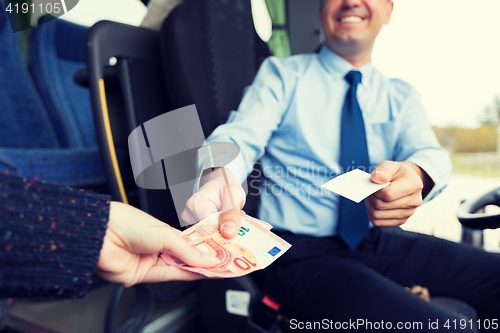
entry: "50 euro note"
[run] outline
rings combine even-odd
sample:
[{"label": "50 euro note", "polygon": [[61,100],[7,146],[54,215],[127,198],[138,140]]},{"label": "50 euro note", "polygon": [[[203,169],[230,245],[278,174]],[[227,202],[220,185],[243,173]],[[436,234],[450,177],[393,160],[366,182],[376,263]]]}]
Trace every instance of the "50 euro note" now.
[{"label": "50 euro note", "polygon": [[269,230],[273,227],[268,223],[245,215],[241,216],[241,225],[238,235],[232,239],[225,239],[218,230],[220,213],[219,212],[192,226],[178,235],[202,251],[216,256],[221,262],[212,268],[203,268],[190,266],[178,259],[171,256],[169,252],[163,251],[160,257],[169,265],[210,277],[219,277],[223,278],[243,276],[257,270],[267,267],[287,251],[292,246]]}]

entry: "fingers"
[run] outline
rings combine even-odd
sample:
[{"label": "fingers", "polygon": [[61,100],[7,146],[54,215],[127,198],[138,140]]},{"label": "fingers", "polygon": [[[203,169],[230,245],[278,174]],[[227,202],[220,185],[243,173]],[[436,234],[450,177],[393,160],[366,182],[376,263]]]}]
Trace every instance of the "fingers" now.
[{"label": "fingers", "polygon": [[423,187],[423,182],[420,176],[415,171],[415,170],[405,163],[389,161],[384,161],[379,164],[372,173],[371,178],[373,182],[378,183],[391,182],[391,184],[372,195],[383,201],[388,202],[392,202],[409,195],[422,191]]},{"label": "fingers", "polygon": [[126,287],[142,281],[191,280],[200,278],[195,274],[172,268],[160,270],[155,266],[166,266],[161,264],[162,260],[158,258],[158,253],[163,250],[169,251],[174,256],[192,266],[209,268],[221,262],[213,256],[204,253],[195,247],[189,244],[179,236],[179,231],[135,208],[124,204],[112,202],[109,222],[97,269],[98,273],[106,279],[113,282],[121,283]]},{"label": "fingers", "polygon": [[202,275],[187,271],[181,269],[176,267],[164,265],[158,265],[152,267],[147,273],[141,283],[155,283],[169,281],[180,281],[178,280],[186,281],[197,280],[207,278]]},{"label": "fingers", "polygon": [[194,224],[220,211],[219,229],[222,235],[227,238],[234,238],[237,234],[240,227],[240,211],[245,204],[245,192],[241,185],[236,181],[230,171],[224,168],[220,168],[211,174],[211,180],[202,186],[198,192],[189,199],[181,216],[182,220],[188,224]]},{"label": "fingers", "polygon": [[221,262],[214,256],[207,253],[203,253],[196,247],[189,244],[182,238],[176,233],[172,231],[173,227],[165,230],[165,235],[163,236],[164,242],[163,249],[168,251],[174,256],[191,266],[208,268],[206,267],[213,267]]},{"label": "fingers", "polygon": [[401,177],[392,181],[389,185],[374,193],[373,196],[384,202],[393,202],[397,200],[413,194],[418,193],[421,198],[421,193],[423,188],[423,184],[419,178]]},{"label": "fingers", "polygon": [[[413,215],[415,211],[415,208],[404,208],[388,210],[376,210],[367,207],[367,211],[369,215],[370,221],[375,222],[380,220],[403,219],[407,219]],[[366,205],[368,206],[369,204],[367,201]]]},{"label": "fingers", "polygon": [[400,168],[399,163],[391,161],[383,161],[375,168],[371,175],[371,180],[377,184],[386,183],[390,181],[392,181],[394,173],[395,175],[399,169]]},{"label": "fingers", "polygon": [[219,227],[220,233],[226,238],[234,238],[237,234],[240,227],[241,220],[240,211],[240,207],[234,207],[220,214]]},{"label": "fingers", "polygon": [[375,226],[381,226],[385,227],[392,226],[397,226],[405,223],[414,213],[417,207],[421,205],[422,201],[420,193],[416,193],[396,200],[391,202],[388,202],[381,200],[374,196],[367,198],[365,202],[368,217]]},{"label": "fingers", "polygon": [[393,201],[388,201],[379,199],[379,197],[373,195],[368,197],[365,202],[371,206],[369,207],[375,210],[385,210],[402,209],[415,208],[419,207],[422,203],[422,198],[420,192],[416,192]]},{"label": "fingers", "polygon": [[380,227],[387,227],[398,226],[404,224],[408,219],[410,217],[413,215],[414,211],[399,211],[401,212],[397,212],[402,216],[406,216],[405,217],[399,218],[395,217],[391,218],[377,218],[373,216],[370,212],[367,212],[369,218],[373,225]]},{"label": "fingers", "polygon": [[243,189],[239,185],[238,187],[226,185],[226,189],[223,193],[222,207],[219,222],[219,229],[222,235],[226,238],[230,239],[236,237],[241,223],[241,210],[245,204],[245,198]]},{"label": "fingers", "polygon": [[[231,238],[236,236],[240,224],[239,211],[245,204],[245,192],[241,185],[236,181],[229,170],[221,168],[211,174],[211,180],[205,184],[189,199],[181,216],[182,220],[188,224],[194,224],[222,210],[220,229],[224,237]],[[223,227],[222,221],[229,223]]]},{"label": "fingers", "polygon": [[430,301],[430,294],[428,289],[424,287],[417,285],[416,285],[411,288],[406,287],[406,291],[407,290],[412,293],[427,301]]},{"label": "fingers", "polygon": [[210,200],[210,196],[202,192],[197,192],[187,201],[186,206],[184,210],[181,215],[181,219],[188,225],[192,225],[199,222],[204,219],[218,212],[220,208],[220,199],[215,200]]}]

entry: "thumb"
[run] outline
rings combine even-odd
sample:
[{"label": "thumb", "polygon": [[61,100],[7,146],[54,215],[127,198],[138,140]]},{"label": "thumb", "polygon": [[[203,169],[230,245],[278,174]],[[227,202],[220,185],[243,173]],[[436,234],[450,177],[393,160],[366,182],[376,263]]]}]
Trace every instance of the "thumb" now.
[{"label": "thumb", "polygon": [[237,234],[240,227],[241,222],[240,211],[240,206],[235,206],[221,213],[219,221],[219,230],[223,237],[228,238],[234,238]]},{"label": "thumb", "polygon": [[[219,223],[219,230],[223,237],[228,238],[234,238],[237,234],[241,224],[241,210],[245,204],[245,198],[243,195],[243,199],[240,203],[234,202],[233,198],[224,197],[224,199],[222,202],[222,212],[220,216]],[[232,196],[232,193],[228,193],[228,196]]]},{"label": "thumb", "polygon": [[212,267],[221,262],[213,255],[206,253],[204,253],[194,246],[190,245],[187,241],[180,237],[178,232],[174,232],[177,230],[172,228],[165,229],[167,233],[164,238],[164,244],[163,248],[168,251],[174,256],[182,261],[187,264],[196,267]]},{"label": "thumb", "polygon": [[391,161],[383,161],[375,168],[371,175],[371,180],[375,183],[380,184],[389,182],[392,180],[393,176],[397,172],[399,168],[399,164],[395,162]]}]

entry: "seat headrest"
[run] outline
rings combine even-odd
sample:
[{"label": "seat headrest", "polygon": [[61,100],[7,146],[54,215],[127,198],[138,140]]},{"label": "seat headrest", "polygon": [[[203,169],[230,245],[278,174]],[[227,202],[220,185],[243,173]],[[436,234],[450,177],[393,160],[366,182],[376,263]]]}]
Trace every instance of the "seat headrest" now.
[{"label": "seat headrest", "polygon": [[58,55],[64,58],[82,62],[86,62],[86,53],[85,44],[88,27],[64,20],[59,19],[54,22],[56,25],[56,44]]},{"label": "seat headrest", "polygon": [[7,14],[3,1],[0,1],[0,34],[4,32],[3,31],[5,28],[8,18],[7,19]]},{"label": "seat headrest", "polygon": [[[16,29],[19,28],[19,23],[17,14],[15,13],[16,9],[14,7],[11,12],[10,14],[6,9],[5,5],[5,1],[0,1],[0,35],[8,33],[12,34],[19,31],[19,30]],[[10,26],[11,28],[8,27]]]},{"label": "seat headrest", "polygon": [[217,126],[226,121],[230,111],[237,109],[245,87],[251,84],[257,69],[255,42],[256,33],[253,24],[250,0],[192,0],[187,1],[175,8],[165,21],[160,34],[165,73],[169,96],[175,108],[196,103],[205,135],[208,136]]}]

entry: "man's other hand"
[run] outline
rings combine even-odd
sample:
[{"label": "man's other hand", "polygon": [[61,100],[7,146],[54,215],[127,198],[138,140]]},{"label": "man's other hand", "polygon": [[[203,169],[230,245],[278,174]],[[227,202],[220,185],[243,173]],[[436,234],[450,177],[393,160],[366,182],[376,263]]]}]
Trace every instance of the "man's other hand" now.
[{"label": "man's other hand", "polygon": [[404,162],[384,161],[377,166],[371,175],[371,180],[376,183],[385,183],[390,181],[392,183],[367,198],[365,202],[369,219],[376,226],[396,226],[404,224],[408,219],[422,203],[423,198],[422,193],[425,184],[426,189],[431,185],[432,181],[422,169],[413,163],[409,162]]},{"label": "man's other hand", "polygon": [[182,213],[181,218],[189,225],[194,224],[222,210],[219,223],[219,228],[223,236],[227,238],[234,238],[238,233],[240,226],[240,214],[246,199],[244,190],[228,169],[217,168],[207,175],[202,177],[199,190],[187,201],[186,207]]}]

